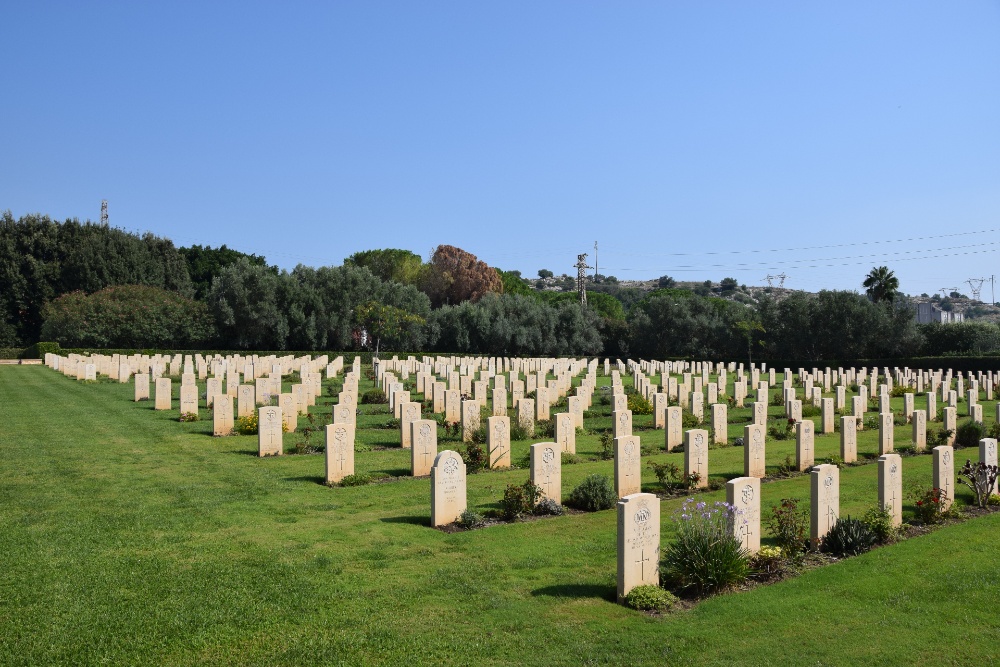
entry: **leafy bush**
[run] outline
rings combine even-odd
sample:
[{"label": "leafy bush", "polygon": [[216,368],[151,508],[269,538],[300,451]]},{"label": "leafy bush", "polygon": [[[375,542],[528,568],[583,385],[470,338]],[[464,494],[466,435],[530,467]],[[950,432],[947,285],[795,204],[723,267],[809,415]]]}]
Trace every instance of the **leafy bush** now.
[{"label": "leafy bush", "polygon": [[964,466],[957,473],[957,481],[963,484],[972,490],[975,496],[977,507],[986,508],[992,492],[996,485],[999,470],[997,465],[988,465],[981,462],[973,464],[968,459]]},{"label": "leafy bush", "polygon": [[612,460],[614,457],[613,432],[607,431],[600,434],[599,440],[601,447],[601,451],[598,456],[600,460]]},{"label": "leafy bush", "polygon": [[849,517],[839,519],[822,540],[822,550],[839,557],[858,555],[867,551],[874,547],[878,541],[878,536],[861,520]]},{"label": "leafy bush", "polygon": [[22,350],[18,356],[23,359],[44,359],[45,355],[49,353],[58,354],[60,351],[60,345],[56,342],[38,342]]},{"label": "leafy bush", "polygon": [[749,558],[740,541],[733,533],[734,508],[725,502],[715,502],[712,506],[689,497],[674,518],[677,528],[675,540],[667,547],[663,561],[663,571],[666,579],[676,590],[696,593],[700,596],[727,589],[742,583],[747,579],[749,572]]},{"label": "leafy bush", "polygon": [[970,420],[957,426],[955,433],[955,447],[971,447],[978,446],[979,441],[985,437],[986,430],[983,424]]},{"label": "leafy bush", "polygon": [[679,466],[671,462],[659,463],[652,461],[648,461],[647,466],[653,469],[655,475],[662,486],[666,489],[679,485],[681,481],[681,474]]},{"label": "leafy bush", "polygon": [[795,421],[792,417],[771,425],[768,429],[769,436],[776,440],[785,440],[793,437]]},{"label": "leafy bush", "polygon": [[541,488],[534,484],[529,479],[520,485],[509,484],[500,503],[502,517],[509,521],[513,521],[534,511],[535,506],[542,494]]},{"label": "leafy bush", "polygon": [[916,393],[916,388],[904,385],[895,385],[890,391],[889,393],[891,397],[898,397],[902,396],[906,393]]},{"label": "leafy bush", "polygon": [[701,424],[693,413],[689,412],[682,412],[682,429],[693,429],[700,428]]},{"label": "leafy bush", "polygon": [[761,580],[766,581],[781,575],[786,570],[786,560],[783,550],[779,547],[766,545],[761,547],[759,551],[751,556],[749,560],[750,567],[755,577]]},{"label": "leafy bush", "polygon": [[893,516],[890,510],[886,508],[881,508],[876,505],[866,511],[861,520],[875,536],[878,542],[882,544],[890,542],[894,540],[898,532],[897,528],[893,524]]},{"label": "leafy bush", "polygon": [[479,443],[471,442],[465,445],[460,452],[460,454],[466,466],[468,473],[472,474],[480,472],[488,466],[488,456],[486,451]]},{"label": "leafy bush", "polygon": [[544,498],[537,503],[534,509],[534,513],[537,515],[549,515],[560,516],[565,513],[564,507],[554,500],[550,498]]},{"label": "leafy bush", "polygon": [[181,413],[179,420],[181,422],[192,422],[199,421],[199,417],[198,413],[191,412]]},{"label": "leafy bush", "polygon": [[821,416],[822,412],[820,407],[813,405],[811,401],[807,403],[804,401],[801,412],[803,419]]},{"label": "leafy bush", "polygon": [[618,497],[609,478],[600,474],[591,474],[580,483],[570,494],[567,500],[567,504],[578,509],[590,512],[611,509],[617,504]]},{"label": "leafy bush", "polygon": [[565,452],[565,451],[561,453],[561,464],[565,466],[566,465],[573,465],[577,464],[581,462],[581,458],[577,454],[570,452]]},{"label": "leafy bush", "polygon": [[258,416],[257,411],[253,411],[251,414],[246,416],[237,418],[234,425],[235,432],[240,435],[257,435],[259,431]]},{"label": "leafy bush", "polygon": [[919,493],[914,503],[918,520],[923,524],[927,525],[939,522],[948,514],[948,510],[942,509],[942,502],[945,498],[944,493],[940,488],[933,488]]},{"label": "leafy bush", "polygon": [[797,471],[797,466],[791,454],[787,454],[784,460],[777,465],[777,475],[783,477],[787,477],[791,475],[791,473]]},{"label": "leafy bush", "polygon": [[388,404],[388,399],[384,391],[380,389],[373,389],[365,392],[361,395],[360,403],[365,404]]},{"label": "leafy bush", "polygon": [[809,517],[805,509],[799,507],[799,498],[786,498],[771,509],[771,513],[766,522],[772,536],[776,538],[778,545],[787,556],[793,559],[799,559],[806,546],[806,539]]},{"label": "leafy bush", "polygon": [[468,529],[472,529],[480,527],[485,524],[485,519],[483,515],[469,509],[465,509],[461,514],[457,522],[461,527]]},{"label": "leafy bush", "polygon": [[653,406],[645,397],[638,393],[632,393],[627,396],[627,409],[631,411],[635,415],[649,415],[653,413]]},{"label": "leafy bush", "polygon": [[366,485],[371,483],[372,479],[369,475],[361,473],[357,474],[348,475],[342,478],[339,483],[341,487],[350,487]]},{"label": "leafy bush", "polygon": [[669,609],[678,601],[676,596],[659,586],[649,584],[633,587],[625,597],[623,602],[630,608],[642,611],[665,611]]}]

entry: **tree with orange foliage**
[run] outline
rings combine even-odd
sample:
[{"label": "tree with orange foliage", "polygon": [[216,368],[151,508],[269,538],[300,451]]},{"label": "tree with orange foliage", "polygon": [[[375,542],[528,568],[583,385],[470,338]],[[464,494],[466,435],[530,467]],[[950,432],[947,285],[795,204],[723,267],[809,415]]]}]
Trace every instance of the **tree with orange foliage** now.
[{"label": "tree with orange foliage", "polygon": [[486,293],[503,293],[503,283],[497,271],[471,253],[450,245],[438,245],[433,254],[421,289],[428,295],[434,307],[447,304],[456,305],[465,301],[476,301]]}]

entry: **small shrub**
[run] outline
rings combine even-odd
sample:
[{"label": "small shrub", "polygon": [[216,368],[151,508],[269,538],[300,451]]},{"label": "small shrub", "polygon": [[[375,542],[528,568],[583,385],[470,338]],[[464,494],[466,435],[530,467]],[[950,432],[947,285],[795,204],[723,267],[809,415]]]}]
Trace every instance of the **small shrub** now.
[{"label": "small shrub", "polygon": [[781,575],[786,569],[786,560],[783,550],[779,547],[766,545],[761,547],[759,551],[751,556],[749,560],[750,567],[755,577],[761,580],[767,581]]},{"label": "small shrub", "polygon": [[475,442],[470,442],[465,445],[460,452],[461,456],[469,474],[473,474],[483,471],[488,465],[488,456],[486,451],[483,446]]},{"label": "small shrub", "polygon": [[957,473],[957,481],[963,484],[972,490],[975,496],[977,506],[984,509],[987,505],[992,491],[996,486],[999,469],[997,465],[988,465],[981,462],[973,464],[968,459],[965,464]]},{"label": "small shrub", "polygon": [[957,427],[955,434],[955,447],[971,447],[978,446],[979,441],[985,437],[986,430],[983,424],[970,420]]},{"label": "small shrub", "polygon": [[678,601],[676,596],[657,585],[648,585],[635,586],[624,598],[624,604],[630,608],[642,611],[665,611],[669,609]]},{"label": "small shrub", "polygon": [[564,507],[554,500],[550,498],[544,498],[535,505],[534,512],[537,515],[549,515],[560,516],[565,513]]},{"label": "small shrub", "polygon": [[610,479],[606,475],[591,474],[580,483],[570,494],[566,503],[578,509],[590,512],[611,509],[617,504],[618,499]]},{"label": "small shrub", "polygon": [[776,440],[786,440],[794,436],[794,429],[795,421],[792,417],[785,420],[771,425],[768,429],[769,436]]},{"label": "small shrub", "polygon": [[893,516],[890,510],[886,508],[881,508],[876,505],[866,511],[861,520],[876,537],[878,543],[883,544],[893,541],[896,537],[898,532],[897,528],[893,524]]},{"label": "small shrub", "polygon": [[510,426],[510,437],[511,441],[522,441],[530,439],[532,436],[528,429],[527,429],[520,423],[516,419],[512,419]]},{"label": "small shrub", "polygon": [[233,430],[240,435],[257,435],[258,431],[257,416],[257,411],[255,410],[245,417],[238,418],[233,426]]},{"label": "small shrub", "polygon": [[627,409],[631,411],[635,415],[649,415],[653,413],[653,406],[645,397],[638,393],[632,393],[627,396]]},{"label": "small shrub", "polygon": [[341,487],[349,487],[360,486],[370,484],[372,480],[370,476],[362,473],[358,474],[348,475],[341,479],[339,483]]},{"label": "small shrub", "polygon": [[545,439],[550,440],[555,438],[555,421],[553,418],[548,420],[540,420],[535,422],[535,436],[540,439]]},{"label": "small shrub", "polygon": [[916,393],[916,389],[912,387],[903,385],[896,385],[891,389],[889,393],[891,397],[898,397],[902,396],[906,393]]},{"label": "small shrub", "polygon": [[693,429],[700,428],[701,424],[693,413],[689,412],[682,412],[682,428],[686,430],[687,429]]},{"label": "small shrub", "polygon": [[614,457],[614,453],[613,434],[609,430],[600,435],[601,452],[598,454],[600,460],[612,460]]},{"label": "small shrub", "polygon": [[834,454],[827,458],[829,464],[837,466],[838,468],[842,468],[844,465],[844,461],[842,457],[838,454]]},{"label": "small shrub", "polygon": [[365,404],[387,404],[388,400],[386,394],[380,389],[374,389],[364,392],[361,397],[360,403]]},{"label": "small shrub", "polygon": [[918,520],[923,524],[927,525],[939,522],[948,514],[948,510],[942,510],[942,501],[945,500],[944,492],[938,488],[933,488],[919,493],[917,498],[914,503]]},{"label": "small shrub", "polygon": [[192,422],[199,421],[199,414],[191,412],[181,413],[179,420],[181,422]]},{"label": "small shrub", "polygon": [[791,475],[791,473],[797,470],[796,464],[791,454],[787,454],[784,460],[777,465],[777,476],[787,477]]},{"label": "small shrub", "polygon": [[821,546],[822,550],[840,557],[858,555],[870,550],[878,541],[876,534],[861,520],[849,517],[837,519],[838,520],[823,539]]},{"label": "small shrub", "polygon": [[711,505],[688,498],[674,518],[677,528],[675,540],[667,546],[663,561],[663,571],[666,579],[676,590],[692,592],[700,596],[727,589],[744,582],[749,574],[749,558],[740,541],[733,533],[734,508],[723,501]]},{"label": "small shrub", "polygon": [[950,439],[955,433],[954,430],[941,428],[931,432],[929,431],[926,436],[928,445],[927,453],[931,453],[930,450],[937,446],[947,445]]},{"label": "small shrub", "polygon": [[1000,506],[1000,494],[991,494],[988,499],[987,506]]},{"label": "small shrub", "polygon": [[576,454],[571,452],[565,452],[565,451],[561,453],[561,465],[574,465],[580,463],[581,461],[580,457]]},{"label": "small shrub", "polygon": [[778,545],[789,558],[798,559],[804,551],[806,543],[807,528],[809,524],[809,517],[805,508],[799,508],[799,499],[793,498],[781,499],[779,504],[773,507],[766,523],[772,535],[776,540]]},{"label": "small shrub", "polygon": [[534,510],[535,505],[542,494],[540,487],[532,483],[530,479],[519,485],[511,484],[507,486],[503,498],[500,502],[502,517],[509,521],[513,521],[527,514],[531,514]]},{"label": "small shrub", "polygon": [[485,524],[485,519],[483,515],[467,508],[461,513],[457,523],[462,527],[468,529],[472,529],[480,527]]},{"label": "small shrub", "polygon": [[666,489],[679,485],[681,476],[679,466],[672,462],[658,463],[654,461],[648,461],[647,466],[653,469],[655,475],[660,484]]},{"label": "small shrub", "polygon": [[816,406],[810,402],[808,403],[803,403],[802,408],[802,415],[803,419],[812,417],[816,417],[821,416],[822,412],[820,407]]}]

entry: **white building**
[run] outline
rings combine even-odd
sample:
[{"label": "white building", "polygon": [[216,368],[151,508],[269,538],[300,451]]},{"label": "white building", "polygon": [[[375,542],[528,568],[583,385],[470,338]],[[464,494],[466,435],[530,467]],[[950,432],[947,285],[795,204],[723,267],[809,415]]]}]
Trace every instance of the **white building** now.
[{"label": "white building", "polygon": [[964,321],[964,313],[960,312],[942,310],[935,304],[931,302],[921,302],[917,304],[917,322],[923,324],[936,322],[943,323],[956,323]]}]

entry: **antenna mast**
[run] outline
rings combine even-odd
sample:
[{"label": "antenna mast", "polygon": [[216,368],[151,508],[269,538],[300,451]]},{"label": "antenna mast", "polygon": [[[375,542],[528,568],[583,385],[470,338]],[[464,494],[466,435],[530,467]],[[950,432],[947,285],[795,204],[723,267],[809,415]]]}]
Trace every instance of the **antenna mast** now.
[{"label": "antenna mast", "polygon": [[587,253],[578,255],[578,261],[575,266],[577,269],[577,285],[578,293],[581,305],[586,305],[587,301],[585,285],[586,275],[586,270],[593,267],[588,266],[586,262]]},{"label": "antenna mast", "polygon": [[102,200],[101,207],[101,225],[106,226],[108,225],[108,200]]}]

